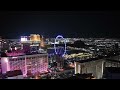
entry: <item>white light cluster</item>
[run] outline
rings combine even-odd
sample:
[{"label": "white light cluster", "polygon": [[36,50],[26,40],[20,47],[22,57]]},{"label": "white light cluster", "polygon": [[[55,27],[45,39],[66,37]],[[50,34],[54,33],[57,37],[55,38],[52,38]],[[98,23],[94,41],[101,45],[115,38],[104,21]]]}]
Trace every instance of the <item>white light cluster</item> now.
[{"label": "white light cluster", "polygon": [[26,37],[22,37],[21,40],[22,41],[27,41],[27,38]]}]

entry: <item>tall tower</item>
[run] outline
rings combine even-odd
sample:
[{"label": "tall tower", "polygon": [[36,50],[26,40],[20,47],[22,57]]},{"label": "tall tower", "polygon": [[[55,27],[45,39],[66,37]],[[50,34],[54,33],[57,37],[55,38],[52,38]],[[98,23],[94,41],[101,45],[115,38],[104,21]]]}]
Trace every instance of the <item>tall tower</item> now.
[{"label": "tall tower", "polygon": [[34,51],[39,50],[41,39],[40,40],[40,35],[38,34],[31,34],[30,37],[31,46],[30,44],[31,48],[31,51]]},{"label": "tall tower", "polygon": [[45,47],[44,39],[43,35],[41,39],[40,47],[43,48]]},{"label": "tall tower", "polygon": [[30,41],[28,36],[21,36],[21,49],[23,49],[25,53],[30,53]]}]

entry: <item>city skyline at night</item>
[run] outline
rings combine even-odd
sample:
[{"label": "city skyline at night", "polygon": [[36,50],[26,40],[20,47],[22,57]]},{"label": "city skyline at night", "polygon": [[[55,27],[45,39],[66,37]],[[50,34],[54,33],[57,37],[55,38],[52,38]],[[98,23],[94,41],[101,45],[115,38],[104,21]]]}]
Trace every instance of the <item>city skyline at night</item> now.
[{"label": "city skyline at night", "polygon": [[120,79],[120,21],[120,10],[104,10],[96,9],[90,10],[90,8],[87,10],[73,10],[73,8],[70,10],[57,10],[49,8],[49,10],[22,10],[18,11],[14,10],[8,11],[0,11],[0,79]]}]

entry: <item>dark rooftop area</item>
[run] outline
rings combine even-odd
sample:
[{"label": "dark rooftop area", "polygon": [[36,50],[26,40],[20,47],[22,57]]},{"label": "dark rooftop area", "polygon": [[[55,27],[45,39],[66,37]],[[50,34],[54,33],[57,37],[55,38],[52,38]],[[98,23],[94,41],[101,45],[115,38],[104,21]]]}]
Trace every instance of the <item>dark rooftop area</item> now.
[{"label": "dark rooftop area", "polygon": [[12,71],[8,71],[6,74],[7,77],[11,77],[19,75],[23,75],[21,70],[16,70]]},{"label": "dark rooftop area", "polygon": [[94,78],[92,75],[92,73],[88,73],[86,74],[74,74],[76,75],[68,78],[66,79],[85,79],[90,78]]},{"label": "dark rooftop area", "polygon": [[120,67],[106,67],[105,70],[110,73],[120,73]]}]

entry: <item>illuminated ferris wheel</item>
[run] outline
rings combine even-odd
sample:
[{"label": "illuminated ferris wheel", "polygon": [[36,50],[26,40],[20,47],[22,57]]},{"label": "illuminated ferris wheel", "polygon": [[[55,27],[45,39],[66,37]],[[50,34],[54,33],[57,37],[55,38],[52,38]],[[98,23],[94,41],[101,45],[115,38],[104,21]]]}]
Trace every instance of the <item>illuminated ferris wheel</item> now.
[{"label": "illuminated ferris wheel", "polygon": [[[63,38],[63,36],[59,35],[55,38],[54,46],[55,54],[62,56],[64,56],[66,53],[66,39]],[[60,44],[61,43],[65,46],[60,46],[57,44]]]}]

